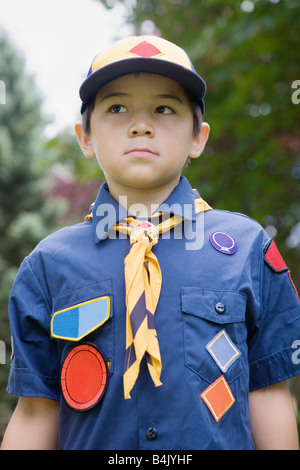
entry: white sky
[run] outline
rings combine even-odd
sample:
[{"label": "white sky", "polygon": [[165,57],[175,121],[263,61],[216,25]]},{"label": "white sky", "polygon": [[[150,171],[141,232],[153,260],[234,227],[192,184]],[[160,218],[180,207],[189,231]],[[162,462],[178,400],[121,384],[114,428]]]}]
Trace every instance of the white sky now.
[{"label": "white sky", "polygon": [[47,135],[51,136],[63,129],[74,124],[79,115],[80,103],[78,92],[81,83],[85,77],[95,55],[114,40],[132,33],[131,29],[125,23],[125,7],[119,7],[107,11],[100,1],[92,0],[0,0],[0,33],[3,27],[26,60],[26,70],[35,77],[35,83],[44,100],[43,111],[46,116],[50,118],[53,124],[47,127]]}]

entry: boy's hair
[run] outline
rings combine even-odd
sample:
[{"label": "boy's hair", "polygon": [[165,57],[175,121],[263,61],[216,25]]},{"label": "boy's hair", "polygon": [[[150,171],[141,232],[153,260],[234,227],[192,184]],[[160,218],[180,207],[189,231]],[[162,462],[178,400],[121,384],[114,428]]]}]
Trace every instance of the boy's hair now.
[{"label": "boy's hair", "polygon": [[[193,97],[189,91],[182,87],[190,103],[192,111],[193,119],[193,136],[198,135],[201,130],[202,118],[202,112],[201,107],[197,101]],[[91,101],[87,104],[82,114],[82,124],[83,130],[85,134],[89,135],[91,130],[90,125],[91,116],[94,109],[96,94]]]}]

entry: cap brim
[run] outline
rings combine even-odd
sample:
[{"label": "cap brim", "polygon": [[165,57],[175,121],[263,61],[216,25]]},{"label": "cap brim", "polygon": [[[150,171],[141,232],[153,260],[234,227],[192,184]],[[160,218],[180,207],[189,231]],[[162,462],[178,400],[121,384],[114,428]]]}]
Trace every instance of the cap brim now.
[{"label": "cap brim", "polygon": [[118,61],[100,68],[85,79],[80,88],[79,93],[82,101],[81,114],[88,103],[102,86],[111,81],[125,75],[133,73],[150,73],[159,74],[175,80],[182,84],[193,96],[200,106],[204,115],[204,103],[203,98],[206,92],[206,85],[203,79],[193,71],[171,62],[159,59],[139,58],[132,58]]}]

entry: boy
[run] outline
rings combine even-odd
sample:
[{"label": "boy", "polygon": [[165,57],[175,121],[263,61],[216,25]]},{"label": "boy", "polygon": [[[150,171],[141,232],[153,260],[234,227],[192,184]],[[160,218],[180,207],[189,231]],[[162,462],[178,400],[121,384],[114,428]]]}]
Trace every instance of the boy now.
[{"label": "boy", "polygon": [[205,83],[193,68],[185,52],[161,38],[148,36],[123,39],[96,57],[81,90],[83,121],[75,125],[78,142],[86,158],[96,157],[107,179],[85,223],[63,229],[44,240],[23,263],[14,285],[10,302],[10,318],[13,336],[14,354],[7,391],[21,397],[4,437],[3,448],[122,449],[298,449],[295,415],[286,380],[300,372],[299,361],[292,360],[300,329],[300,303],[288,270],[275,245],[257,223],[241,215],[211,209],[180,175],[186,159],[200,156],[208,139],[209,125],[203,122]]}]

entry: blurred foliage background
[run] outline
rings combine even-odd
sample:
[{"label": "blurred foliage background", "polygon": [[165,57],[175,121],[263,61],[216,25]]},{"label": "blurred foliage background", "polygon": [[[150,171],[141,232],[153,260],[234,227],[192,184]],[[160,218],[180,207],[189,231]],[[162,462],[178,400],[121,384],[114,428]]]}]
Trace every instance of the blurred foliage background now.
[{"label": "blurred foliage background", "polygon": [[[43,132],[48,123],[41,112],[41,99],[32,78],[26,74],[24,59],[12,45],[8,37],[3,33],[0,37],[0,67],[1,79],[5,84],[5,104],[0,104],[0,337],[1,343],[0,388],[0,439],[4,427],[17,400],[7,394],[6,389],[11,353],[11,342],[8,318],[8,301],[12,285],[20,264],[25,256],[30,253],[40,240],[62,226],[82,221],[102,181],[102,175],[95,162],[87,162],[82,155],[74,135],[69,129],[47,141]],[[5,357],[3,360],[3,342],[5,347]]]},{"label": "blurred foliage background", "polygon": [[[157,34],[176,43],[188,52],[195,67],[207,83],[205,120],[211,125],[210,139],[202,159],[192,162],[185,172],[191,183],[214,208],[230,210],[244,213],[260,222],[275,240],[292,272],[295,285],[300,288],[300,104],[293,103],[293,82],[300,79],[299,53],[300,47],[300,0],[97,0],[112,10],[118,2],[127,5],[129,22],[136,34]],[[7,85],[5,106],[0,104],[0,339],[6,343],[6,364],[0,365],[0,431],[16,402],[5,391],[9,367],[10,337],[7,313],[7,302],[14,277],[22,260],[44,236],[63,225],[75,223],[82,220],[95,196],[103,177],[96,163],[84,159],[77,145],[74,134],[70,129],[47,141],[42,132],[47,123],[41,112],[41,102],[31,78],[26,75],[19,52],[12,47],[8,38],[3,34],[0,38],[0,77]],[[295,399],[300,406],[300,386],[299,379],[290,382]]]}]

